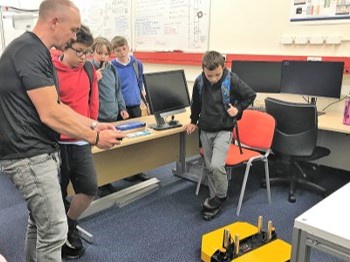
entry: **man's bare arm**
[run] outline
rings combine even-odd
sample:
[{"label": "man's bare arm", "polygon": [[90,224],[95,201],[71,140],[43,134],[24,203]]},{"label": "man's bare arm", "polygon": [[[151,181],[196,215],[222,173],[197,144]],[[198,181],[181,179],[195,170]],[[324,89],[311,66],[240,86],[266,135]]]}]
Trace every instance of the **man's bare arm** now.
[{"label": "man's bare arm", "polygon": [[[56,89],[54,86],[49,86],[28,91],[27,93],[36,108],[40,118],[43,123],[59,133],[62,133],[74,138],[85,140],[92,144],[94,144],[96,140],[96,131],[89,129],[93,120],[90,119],[81,115],[62,103],[57,103],[58,97]],[[100,142],[103,148],[107,148],[120,143],[117,139],[123,137],[123,135],[112,129],[110,129],[100,137]]]}]

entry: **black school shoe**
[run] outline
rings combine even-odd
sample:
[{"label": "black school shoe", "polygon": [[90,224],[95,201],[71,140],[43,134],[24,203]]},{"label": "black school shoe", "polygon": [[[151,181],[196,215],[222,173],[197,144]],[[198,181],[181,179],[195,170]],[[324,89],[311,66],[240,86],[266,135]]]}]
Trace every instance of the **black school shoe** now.
[{"label": "black school shoe", "polygon": [[77,221],[71,222],[71,225],[68,226],[68,234],[66,243],[62,246],[62,258],[68,260],[78,259],[85,253],[85,249],[82,242],[79,231],[78,232],[77,225]]},{"label": "black school shoe", "polygon": [[222,208],[224,203],[227,201],[228,197],[222,198],[216,196],[214,197],[205,199],[205,200],[202,205],[203,209],[203,219],[207,220],[211,220],[217,216],[219,212]]},{"label": "black school shoe", "polygon": [[62,247],[62,259],[67,260],[73,260],[78,259],[83,256],[85,252],[85,248],[83,247],[80,249],[75,249],[70,247],[66,244],[65,243]]}]

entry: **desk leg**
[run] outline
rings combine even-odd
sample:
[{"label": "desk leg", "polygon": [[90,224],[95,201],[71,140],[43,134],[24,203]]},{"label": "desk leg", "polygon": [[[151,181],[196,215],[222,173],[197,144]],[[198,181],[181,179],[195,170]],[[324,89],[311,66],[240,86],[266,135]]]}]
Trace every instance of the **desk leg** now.
[{"label": "desk leg", "polygon": [[306,262],[310,261],[310,252],[311,250],[310,246],[307,245],[307,232],[302,230],[299,230],[299,240],[298,257],[298,262]]},{"label": "desk leg", "polygon": [[293,229],[292,242],[292,247],[291,262],[298,262],[298,258],[300,242],[300,229],[294,227]]},{"label": "desk leg", "polygon": [[174,171],[173,169],[173,174],[182,178],[185,178],[184,173],[185,175],[186,169],[186,136],[185,132],[181,132],[183,133],[180,133],[180,140],[179,157],[177,161],[176,162],[176,166]]},{"label": "desk leg", "polygon": [[186,143],[187,143],[186,139],[187,135],[186,132],[182,132],[180,135],[180,141],[179,158],[177,162],[176,163],[176,167],[174,171],[173,169],[173,174],[181,178],[183,178],[193,182],[197,183],[198,179],[198,174],[191,173],[186,171]]}]

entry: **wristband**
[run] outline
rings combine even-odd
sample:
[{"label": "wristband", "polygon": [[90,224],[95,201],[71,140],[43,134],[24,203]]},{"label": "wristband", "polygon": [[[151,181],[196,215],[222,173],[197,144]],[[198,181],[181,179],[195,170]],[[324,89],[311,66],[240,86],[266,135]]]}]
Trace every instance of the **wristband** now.
[{"label": "wristband", "polygon": [[96,135],[95,144],[94,142],[93,146],[97,146],[99,141],[99,135],[100,131],[96,131]]}]

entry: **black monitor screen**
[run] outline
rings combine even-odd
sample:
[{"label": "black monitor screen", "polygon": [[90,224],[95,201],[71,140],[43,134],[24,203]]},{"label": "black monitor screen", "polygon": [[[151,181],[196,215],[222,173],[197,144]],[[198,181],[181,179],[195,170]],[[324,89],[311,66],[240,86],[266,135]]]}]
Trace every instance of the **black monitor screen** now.
[{"label": "black monitor screen", "polygon": [[282,65],[281,88],[281,92],[284,93],[298,94],[313,97],[325,97],[340,98],[344,66],[344,62],[333,62],[311,61],[283,61]]},{"label": "black monitor screen", "polygon": [[159,126],[164,124],[164,120],[160,119],[170,115],[173,115],[185,110],[184,109],[190,105],[190,100],[187,86],[187,82],[185,77],[184,70],[175,70],[173,71],[168,71],[152,73],[145,73],[143,76],[148,101],[151,113],[155,115],[158,124],[159,129],[161,129]]},{"label": "black monitor screen", "polygon": [[245,82],[256,92],[279,93],[280,91],[281,69],[282,62],[272,61],[232,61],[231,71],[235,73]]}]

